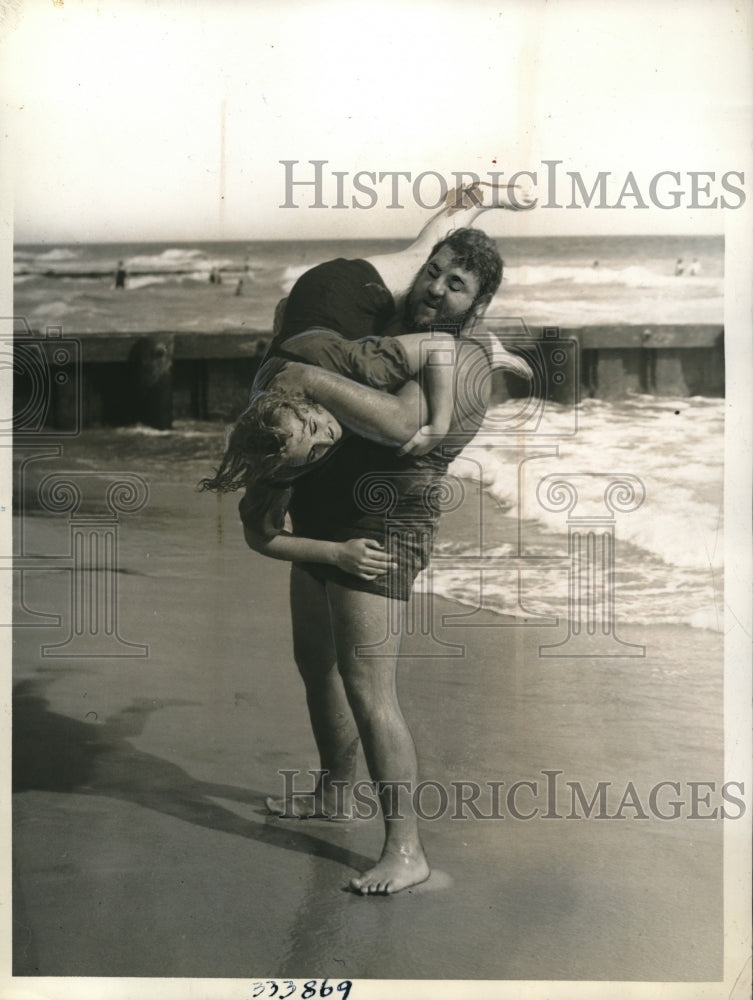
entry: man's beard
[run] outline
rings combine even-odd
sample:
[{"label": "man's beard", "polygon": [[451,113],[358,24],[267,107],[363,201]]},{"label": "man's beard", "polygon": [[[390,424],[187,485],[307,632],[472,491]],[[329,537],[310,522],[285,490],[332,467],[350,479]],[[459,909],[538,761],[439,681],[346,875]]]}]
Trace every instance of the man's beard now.
[{"label": "man's beard", "polygon": [[428,331],[433,327],[441,324],[443,327],[454,326],[458,327],[458,334],[466,324],[473,313],[474,305],[463,313],[453,312],[447,309],[444,303],[437,311],[432,311],[431,315],[423,319],[418,319],[415,313],[423,308],[428,309],[424,302],[419,302],[417,310],[412,303],[417,277],[414,281],[405,299],[403,328],[407,332],[421,332]]}]

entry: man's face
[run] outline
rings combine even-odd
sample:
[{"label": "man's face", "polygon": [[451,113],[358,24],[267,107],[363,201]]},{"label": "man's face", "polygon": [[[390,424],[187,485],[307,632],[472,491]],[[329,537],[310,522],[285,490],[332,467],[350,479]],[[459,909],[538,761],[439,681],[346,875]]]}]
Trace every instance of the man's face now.
[{"label": "man's face", "polygon": [[448,246],[444,246],[424,264],[413,283],[407,299],[407,316],[408,326],[411,331],[429,330],[433,324],[456,324],[462,327],[466,322],[479,294],[479,280],[474,274],[455,264],[452,250]]},{"label": "man's face", "polygon": [[286,408],[282,411],[279,423],[281,430],[289,436],[280,454],[285,466],[291,469],[298,469],[322,458],[341,437],[342,431],[340,424],[330,412],[317,404],[307,404],[299,407],[301,418],[293,410]]}]

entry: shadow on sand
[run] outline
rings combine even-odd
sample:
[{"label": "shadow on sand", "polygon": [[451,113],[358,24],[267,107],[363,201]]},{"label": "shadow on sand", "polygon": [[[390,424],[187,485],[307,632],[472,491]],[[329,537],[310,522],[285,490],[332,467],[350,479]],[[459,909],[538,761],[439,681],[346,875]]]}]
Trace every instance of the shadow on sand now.
[{"label": "shadow on sand", "polygon": [[[101,722],[80,721],[50,710],[44,691],[52,679],[32,679],[19,682],[13,690],[13,792],[39,791],[99,796],[124,800],[199,826],[251,839],[271,846],[317,856],[359,871],[371,864],[371,859],[302,830],[299,821],[280,821],[268,815],[263,792],[199,780],[175,764],[134,747],[129,739],[140,736],[151,713],[168,707],[193,705],[197,703],[180,699],[133,699],[130,705]],[[219,798],[253,807],[259,814],[258,822],[241,816],[211,800]]]}]

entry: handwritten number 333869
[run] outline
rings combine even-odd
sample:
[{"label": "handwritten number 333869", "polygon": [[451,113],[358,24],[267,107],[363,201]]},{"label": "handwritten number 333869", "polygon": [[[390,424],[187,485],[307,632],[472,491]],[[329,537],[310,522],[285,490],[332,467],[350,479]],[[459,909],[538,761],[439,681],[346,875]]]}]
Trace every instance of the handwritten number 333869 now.
[{"label": "handwritten number 333869", "polygon": [[[341,981],[335,986],[328,984],[328,980],[324,979],[320,983],[314,979],[303,983],[299,996],[301,1000],[312,1000],[316,997],[321,998],[330,997],[334,992],[340,995],[333,1000],[347,1000],[352,986],[352,981],[348,980]],[[268,980],[263,982],[254,982],[254,991],[251,998],[258,998],[264,995],[277,1000],[286,1000],[297,992],[297,985],[291,980],[283,980],[281,986],[277,981]]]}]

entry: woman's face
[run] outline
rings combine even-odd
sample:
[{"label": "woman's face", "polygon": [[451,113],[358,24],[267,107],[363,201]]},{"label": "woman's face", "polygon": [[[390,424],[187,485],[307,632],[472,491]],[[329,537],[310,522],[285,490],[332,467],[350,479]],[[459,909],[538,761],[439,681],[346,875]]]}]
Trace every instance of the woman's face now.
[{"label": "woman's face", "polygon": [[319,405],[311,403],[298,407],[300,416],[287,407],[283,409],[280,420],[280,429],[289,436],[281,452],[281,457],[285,465],[290,468],[299,468],[313,463],[321,459],[340,438],[342,434],[342,429],[339,423],[331,413]]}]

